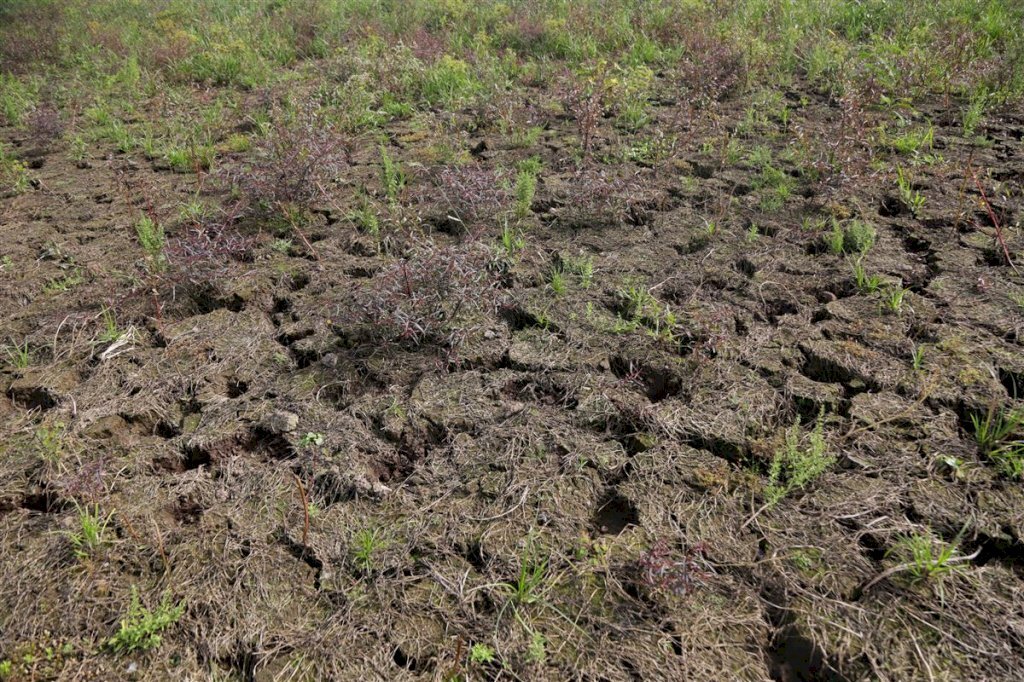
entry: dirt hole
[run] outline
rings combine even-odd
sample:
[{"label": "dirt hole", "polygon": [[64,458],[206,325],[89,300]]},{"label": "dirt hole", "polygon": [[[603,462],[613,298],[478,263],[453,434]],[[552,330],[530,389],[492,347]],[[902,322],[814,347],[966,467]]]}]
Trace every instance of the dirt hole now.
[{"label": "dirt hole", "polygon": [[613,490],[607,492],[602,498],[594,515],[593,522],[595,529],[602,534],[618,535],[631,525],[636,526],[640,525],[639,513],[635,505],[627,498]]}]

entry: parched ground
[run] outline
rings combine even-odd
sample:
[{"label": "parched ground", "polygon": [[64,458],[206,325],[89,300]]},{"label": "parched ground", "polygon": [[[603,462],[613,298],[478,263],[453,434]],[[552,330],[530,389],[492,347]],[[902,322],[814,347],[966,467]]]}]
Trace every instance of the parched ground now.
[{"label": "parched ground", "polygon": [[[228,206],[230,197],[216,173],[175,173],[163,162],[93,144],[76,156],[63,138],[45,143],[10,125],[0,136],[30,170],[32,186],[0,202],[0,339],[9,343],[0,382],[0,656],[0,679],[26,679],[1015,680],[1024,674],[1024,488],[979,449],[972,420],[1023,405],[1024,241],[1020,231],[1024,114],[1011,104],[991,113],[972,139],[940,95],[899,113],[910,131],[932,127],[933,139],[917,151],[875,146],[857,177],[818,182],[792,152],[794,139],[842,142],[846,109],[802,80],[786,87],[772,110],[751,90],[722,98],[713,120],[690,116],[670,77],[658,79],[647,129],[672,128],[678,140],[661,151],[639,153],[608,117],[597,122],[590,163],[602,179],[583,181],[571,159],[581,143],[577,122],[556,107],[537,106],[538,138],[525,145],[509,139],[482,108],[435,113],[437,128],[398,121],[348,142],[350,157],[330,195],[296,231],[243,220],[247,251],[197,283],[184,278],[150,293],[134,228],[143,212],[161,218],[171,239],[189,229],[178,208],[191,201]],[[370,337],[350,313],[354,298],[387,285],[393,264],[427,242],[437,249],[485,248],[502,272],[468,297],[495,295],[494,306],[476,312],[458,349]],[[487,215],[465,230],[437,173],[446,154],[491,179],[536,155],[543,165],[529,213],[516,222],[521,249],[501,249],[501,222]],[[809,443],[817,425],[830,461],[823,473],[768,505],[771,463],[790,433]],[[110,645],[135,593],[148,611],[179,603],[184,609],[149,650],[119,655]],[[829,247],[837,232],[862,223],[874,230],[874,243],[862,256]],[[380,183],[380,144],[409,177],[393,206]],[[937,575],[916,577],[909,537],[922,538],[930,556],[950,551]],[[89,552],[75,552],[83,509],[106,521],[101,542]],[[368,234],[352,216],[367,196],[383,208],[381,237]],[[912,211],[897,189],[895,166],[910,170],[924,204]],[[879,290],[857,287],[852,266],[858,259]],[[241,116],[226,121],[223,137],[248,131]],[[220,166],[239,169],[245,156],[225,151]],[[159,118],[157,103],[139,115]]]}]

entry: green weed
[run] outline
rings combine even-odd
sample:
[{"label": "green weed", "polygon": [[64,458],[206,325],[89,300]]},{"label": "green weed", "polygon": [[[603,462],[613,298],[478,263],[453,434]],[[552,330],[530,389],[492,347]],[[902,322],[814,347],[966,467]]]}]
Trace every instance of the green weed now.
[{"label": "green weed", "polygon": [[897,185],[900,199],[904,206],[916,217],[920,217],[923,208],[926,200],[919,190],[915,189],[909,175],[904,171],[902,167],[897,166]]},{"label": "green weed", "polygon": [[554,294],[560,296],[565,294],[568,290],[568,284],[565,272],[561,266],[556,266],[549,272],[549,286]]},{"label": "green weed", "polygon": [[31,188],[31,177],[25,164],[4,150],[4,144],[0,142],[0,197],[4,191],[19,195]]},{"label": "green weed", "polygon": [[517,172],[514,190],[515,203],[514,208],[514,212],[517,219],[522,220],[529,216],[530,214],[537,186],[537,173],[531,168],[527,167],[523,167]]},{"label": "green weed", "polygon": [[105,533],[110,521],[113,517],[113,512],[103,517],[99,511],[98,506],[94,505],[92,508],[80,506],[77,510],[77,526],[75,530],[68,532],[68,537],[73,547],[75,556],[81,559],[88,558],[97,552],[106,542]]},{"label": "green weed", "polygon": [[165,593],[157,609],[149,610],[142,606],[137,589],[133,585],[128,612],[120,622],[120,627],[117,633],[107,641],[107,647],[114,653],[120,656],[138,651],[147,651],[159,646],[162,641],[162,632],[177,622],[184,613],[185,607],[184,600],[174,605],[169,593]]},{"label": "green weed", "polygon": [[925,357],[925,350],[924,346],[918,345],[913,350],[911,358],[911,363],[912,367],[915,371],[919,371],[923,369]]},{"label": "green weed", "polygon": [[957,556],[958,540],[951,543],[945,543],[929,534],[916,533],[901,537],[887,553],[897,558],[901,563],[910,577],[912,583],[916,583],[937,580],[947,576],[963,567],[951,561]]},{"label": "green weed", "polygon": [[582,288],[587,289],[593,284],[594,274],[594,267],[592,257],[582,255],[575,257],[564,257],[562,260],[565,270],[570,273],[577,275],[580,284]]},{"label": "green weed", "polygon": [[32,353],[26,340],[20,345],[16,344],[12,344],[5,346],[5,353],[8,357],[11,365],[16,369],[24,369],[31,365],[32,361]]},{"label": "green weed", "polygon": [[906,297],[910,290],[904,288],[899,282],[888,287],[883,291],[882,302],[883,309],[890,313],[899,314],[902,312]]},{"label": "green weed", "polygon": [[44,292],[51,294],[66,292],[82,284],[85,280],[85,276],[79,268],[75,268],[63,276],[48,280],[44,287]]},{"label": "green weed", "polygon": [[357,567],[365,574],[373,573],[375,566],[375,554],[384,547],[384,538],[377,528],[372,529],[362,529],[357,532],[353,540],[354,547],[353,552],[353,557]]},{"label": "green weed", "polygon": [[514,606],[524,606],[541,602],[548,566],[548,559],[533,560],[524,558],[521,562],[515,581],[510,583],[503,583],[499,586],[505,591]]},{"label": "green weed", "polygon": [[65,424],[61,422],[41,425],[35,429],[34,437],[41,459],[50,466],[59,464],[64,454],[64,444]]},{"label": "green weed", "polygon": [[1004,476],[1018,480],[1024,478],[1024,428],[1024,409],[1013,409],[1001,410],[993,407],[983,416],[971,415],[974,437],[982,455],[991,461]]},{"label": "green weed", "polygon": [[525,238],[522,232],[505,221],[500,238],[501,247],[506,257],[511,258],[521,251],[525,246]]},{"label": "green weed", "polygon": [[823,432],[824,420],[823,410],[817,420],[814,428],[807,435],[801,431],[799,418],[786,432],[783,447],[776,451],[769,466],[768,482],[764,489],[766,504],[773,506],[790,493],[802,489],[819,477],[835,462],[835,456],[828,452]]},{"label": "green weed", "polygon": [[103,327],[99,337],[100,343],[114,342],[121,338],[123,333],[118,326],[114,311],[108,307],[104,307],[101,312]]},{"label": "green weed", "polygon": [[856,287],[861,293],[870,294],[874,293],[880,290],[883,282],[882,277],[876,274],[870,275],[867,274],[860,258],[853,261],[853,268],[854,280]]},{"label": "green weed", "polygon": [[970,102],[963,112],[962,119],[963,132],[966,137],[970,138],[975,136],[981,123],[983,122],[988,97],[986,92],[982,91],[971,98]]},{"label": "green weed", "polygon": [[135,224],[136,235],[143,252],[147,271],[153,274],[165,271],[167,264],[165,253],[165,236],[163,227],[150,216],[144,215]]},{"label": "green weed", "polygon": [[489,664],[495,661],[496,657],[496,653],[494,649],[487,645],[482,643],[474,643],[470,649],[469,659],[471,663],[479,665]]},{"label": "green weed", "polygon": [[876,244],[877,232],[875,228],[869,224],[859,220],[852,220],[845,228],[843,232],[843,251],[847,253],[864,255]]},{"label": "green weed", "polygon": [[898,153],[904,155],[916,155],[925,150],[931,150],[934,143],[934,129],[931,124],[927,128],[921,129],[912,129],[900,135],[889,140],[889,144],[892,149]]},{"label": "green weed", "polygon": [[393,205],[398,203],[401,193],[405,186],[407,179],[405,173],[399,164],[393,160],[385,146],[380,145],[380,180],[385,195],[390,203]]},{"label": "green weed", "polygon": [[380,220],[376,212],[369,203],[364,201],[362,205],[350,212],[348,216],[357,229],[375,239],[379,239],[381,235],[381,229]]}]

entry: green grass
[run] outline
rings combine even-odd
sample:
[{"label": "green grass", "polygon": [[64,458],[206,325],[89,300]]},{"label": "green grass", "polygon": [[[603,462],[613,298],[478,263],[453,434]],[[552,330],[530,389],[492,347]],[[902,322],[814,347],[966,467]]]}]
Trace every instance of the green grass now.
[{"label": "green grass", "polygon": [[974,438],[981,454],[996,466],[1000,473],[1009,478],[1016,480],[1024,479],[1024,409],[998,409],[994,407],[983,415],[971,415]]},{"label": "green grass", "polygon": [[564,295],[568,290],[568,283],[565,271],[561,266],[555,266],[549,273],[549,286],[552,292],[557,296]]},{"label": "green grass", "polygon": [[541,559],[533,560],[523,559],[520,564],[518,572],[514,581],[500,584],[502,588],[514,606],[525,606],[538,603],[543,599],[543,593],[548,570],[548,559]]},{"label": "green grass", "polygon": [[853,261],[853,268],[854,282],[856,287],[859,292],[867,294],[872,294],[881,290],[883,280],[880,275],[867,273],[862,263],[862,259],[859,258]]},{"label": "green grass", "polygon": [[375,528],[359,530],[354,536],[352,554],[356,565],[363,574],[370,574],[374,572],[376,565],[375,555],[385,546],[384,538],[381,532]]},{"label": "green grass", "polygon": [[953,561],[957,556],[959,537],[953,542],[947,543],[936,538],[929,533],[916,533],[902,536],[887,553],[900,561],[906,573],[910,578],[911,584],[939,580],[963,569],[962,565]]},{"label": "green grass", "polygon": [[87,506],[77,508],[77,525],[74,531],[68,531],[68,537],[73,547],[75,555],[80,559],[85,559],[94,555],[108,541],[105,534],[110,521],[113,517],[113,513],[104,516],[99,513],[98,505],[91,508]]},{"label": "green grass", "polygon": [[4,351],[7,356],[10,363],[15,369],[24,369],[28,367],[32,364],[33,356],[27,341],[24,341],[21,345],[15,344],[10,344],[4,347]]},{"label": "green grass", "polygon": [[882,306],[885,311],[897,315],[902,312],[909,289],[904,288],[901,283],[895,283],[885,288],[882,292]]}]

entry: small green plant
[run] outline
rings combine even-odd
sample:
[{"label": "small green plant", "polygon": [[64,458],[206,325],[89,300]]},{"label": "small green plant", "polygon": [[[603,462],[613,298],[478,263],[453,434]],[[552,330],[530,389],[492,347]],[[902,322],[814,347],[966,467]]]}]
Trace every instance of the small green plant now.
[{"label": "small green plant", "polygon": [[180,173],[185,173],[192,169],[192,163],[191,156],[188,149],[179,147],[167,150],[164,157],[169,167],[173,170]]},{"label": "small green plant", "polygon": [[525,239],[521,231],[505,222],[503,226],[501,237],[501,247],[506,257],[511,258],[525,247]]},{"label": "small green plant", "polygon": [[40,456],[45,463],[53,465],[58,464],[64,455],[64,442],[65,424],[61,422],[55,422],[51,424],[43,424],[36,428],[34,436]]},{"label": "small green plant", "polygon": [[354,546],[353,555],[356,565],[363,573],[368,574],[373,572],[374,568],[374,555],[384,546],[383,538],[377,528],[371,529],[363,529],[357,532],[353,540]]},{"label": "small green plant", "polygon": [[853,269],[854,281],[857,288],[861,293],[870,294],[874,293],[880,290],[882,285],[882,277],[876,274],[872,275],[867,274],[860,258],[853,261]]},{"label": "small green plant", "polygon": [[279,238],[270,243],[270,249],[277,253],[287,255],[290,251],[293,245],[292,240],[284,238]]},{"label": "small green plant", "polygon": [[0,144],[0,192],[10,192],[17,194],[27,191],[31,185],[31,177],[25,164],[5,151],[3,144]]},{"label": "small green plant", "polygon": [[827,445],[823,434],[824,414],[822,410],[813,429],[805,436],[801,430],[799,418],[786,432],[783,447],[775,452],[769,467],[767,484],[764,489],[766,505],[773,506],[790,493],[803,488],[816,479],[834,463],[836,457],[827,451]]},{"label": "small green plant", "polygon": [[556,266],[549,272],[549,285],[553,293],[559,296],[565,294],[568,290],[568,284],[565,271],[561,266]]},{"label": "small green plant", "polygon": [[80,268],[75,268],[63,276],[51,279],[45,284],[44,289],[45,293],[53,294],[67,292],[83,283],[85,278]]},{"label": "small green plant", "polygon": [[136,235],[143,252],[147,271],[154,275],[166,269],[167,263],[165,253],[165,236],[163,227],[150,216],[146,215],[141,217],[135,224]]},{"label": "small green plant", "polygon": [[480,83],[475,77],[469,64],[465,61],[446,54],[426,69],[420,82],[420,90],[423,100],[430,105],[442,104],[446,106],[452,106],[462,99],[473,94],[480,88]]},{"label": "small green plant", "polygon": [[889,143],[892,149],[898,153],[904,155],[916,155],[920,153],[924,150],[931,150],[934,142],[934,130],[933,126],[929,124],[927,128],[919,129],[911,129],[900,135],[890,139]]},{"label": "small green plant", "polygon": [[876,241],[877,236],[877,232],[875,228],[869,224],[859,220],[853,220],[846,226],[843,236],[843,251],[847,253],[859,254],[861,255],[865,254],[872,248]]},{"label": "small green plant", "polygon": [[1024,428],[1024,409],[999,410],[993,407],[983,416],[971,415],[974,437],[982,455],[991,461],[1004,476],[1018,480],[1024,478]]},{"label": "small green plant", "polygon": [[762,165],[760,174],[754,178],[753,185],[755,189],[759,191],[761,211],[774,212],[780,210],[792,194],[795,184],[794,179],[785,172],[768,162]]},{"label": "small green plant", "polygon": [[299,443],[300,447],[306,448],[307,447],[318,447],[323,445],[324,441],[324,434],[313,432],[308,432],[300,439]]},{"label": "small green plant", "polygon": [[537,183],[537,173],[530,168],[520,168],[516,176],[514,192],[515,202],[514,211],[517,219],[522,220],[529,216],[536,191]]},{"label": "small green plant", "polygon": [[397,204],[407,181],[405,173],[398,162],[393,159],[384,145],[379,147],[381,164],[380,171],[380,180],[386,197],[391,204]]},{"label": "small green plant", "polygon": [[673,311],[661,303],[640,280],[629,278],[616,292],[620,310],[620,315],[611,329],[612,333],[626,333],[634,331],[642,327],[654,338],[671,342],[675,339],[675,331],[678,321]]},{"label": "small green plant", "polygon": [[469,657],[471,663],[479,665],[489,664],[495,661],[496,653],[494,649],[487,645],[482,643],[476,643],[471,646]]},{"label": "small green plant", "polygon": [[975,136],[979,127],[983,120],[987,103],[987,93],[983,91],[973,96],[963,113],[962,120],[963,130],[966,137],[971,138]]},{"label": "small green plant", "polygon": [[941,470],[952,475],[956,479],[961,479],[965,478],[967,469],[965,461],[957,456],[944,454],[935,455],[935,462]]},{"label": "small green plant", "polygon": [[899,165],[897,168],[897,185],[901,202],[916,217],[920,217],[922,211],[926,200],[919,190],[915,189],[913,184],[908,174]]},{"label": "small green plant", "polygon": [[103,329],[100,334],[99,340],[104,343],[116,341],[122,337],[123,333],[118,327],[114,311],[108,307],[103,307],[101,315],[102,315]]},{"label": "small green plant", "polygon": [[26,339],[21,345],[15,344],[11,344],[5,347],[5,352],[14,368],[19,369],[25,369],[32,363],[32,354]]},{"label": "small green plant", "polygon": [[877,230],[869,224],[859,220],[852,220],[845,228],[833,217],[831,231],[824,235],[829,252],[838,255],[845,253],[861,256],[865,255],[874,245],[877,237]]},{"label": "small green plant", "polygon": [[94,505],[92,508],[80,506],[77,510],[77,526],[75,530],[68,532],[68,537],[73,547],[75,556],[81,559],[88,558],[97,552],[106,542],[104,534],[114,513],[102,516],[99,511],[98,506]]},{"label": "small green plant", "polygon": [[890,313],[901,314],[906,296],[910,290],[902,287],[901,283],[898,282],[888,287],[883,291],[882,302],[883,308]]},{"label": "small green plant", "polygon": [[832,230],[825,235],[825,238],[828,249],[833,255],[839,255],[843,253],[845,238],[845,234],[838,221],[833,220],[832,226]]},{"label": "small green plant", "polygon": [[178,215],[180,220],[198,225],[202,223],[208,212],[206,205],[197,197],[193,197],[182,204],[179,208]]},{"label": "small green plant", "polygon": [[962,568],[954,560],[957,553],[958,545],[962,531],[952,543],[944,543],[929,533],[916,533],[902,536],[886,554],[895,556],[914,584],[943,578]]},{"label": "small green plant", "polygon": [[577,257],[567,257],[562,260],[564,267],[566,271],[576,275],[582,288],[587,289],[593,284],[594,274],[594,267],[592,257],[582,255]]},{"label": "small green plant", "polygon": [[78,163],[80,163],[86,159],[87,153],[87,148],[85,140],[79,135],[76,135],[71,138],[69,145],[69,154],[72,160]]},{"label": "small green plant", "polygon": [[501,587],[507,592],[513,605],[518,606],[524,606],[540,602],[542,598],[542,589],[546,578],[548,563],[546,559],[536,560],[525,558],[521,561],[515,583],[502,583]]},{"label": "small green plant", "polygon": [[380,238],[381,232],[380,221],[376,213],[369,203],[365,203],[351,212],[348,217],[358,230],[376,239]]},{"label": "small green plant", "polygon": [[921,345],[917,345],[913,350],[911,360],[912,367],[915,371],[919,371],[923,369],[925,356],[925,348]]},{"label": "small green plant", "polygon": [[532,631],[530,641],[526,654],[527,660],[533,663],[539,664],[544,662],[547,658],[546,643],[546,638],[540,632]]},{"label": "small green plant", "polygon": [[161,633],[180,619],[184,612],[185,606],[184,600],[174,605],[169,593],[165,593],[158,607],[152,611],[142,606],[137,589],[133,585],[128,612],[120,623],[120,630],[107,642],[107,646],[114,654],[123,655],[138,651],[147,651],[159,646],[162,641]]}]

